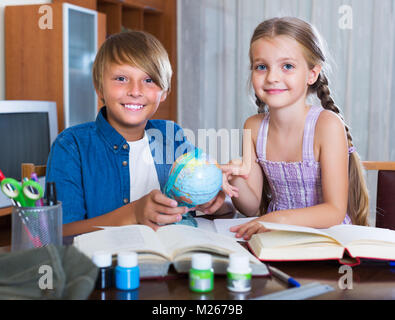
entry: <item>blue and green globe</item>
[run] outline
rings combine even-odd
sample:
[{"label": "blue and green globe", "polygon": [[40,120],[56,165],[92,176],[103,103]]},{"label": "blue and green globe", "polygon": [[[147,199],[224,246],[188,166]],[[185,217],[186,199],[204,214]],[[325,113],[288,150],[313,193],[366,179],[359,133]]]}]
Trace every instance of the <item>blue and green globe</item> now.
[{"label": "blue and green globe", "polygon": [[211,161],[208,156],[199,149],[197,147],[194,151],[184,154],[176,159],[170,171],[168,180],[166,184],[164,192],[166,196],[175,200],[178,202],[179,206],[186,206],[190,208],[206,203],[213,199],[218,193],[222,186],[222,172],[218,167],[215,161]]}]

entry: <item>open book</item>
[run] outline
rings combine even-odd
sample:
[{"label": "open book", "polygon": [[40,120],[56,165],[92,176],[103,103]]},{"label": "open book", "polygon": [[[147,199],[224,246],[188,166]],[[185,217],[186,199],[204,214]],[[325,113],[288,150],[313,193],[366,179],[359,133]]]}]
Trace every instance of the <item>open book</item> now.
[{"label": "open book", "polygon": [[209,231],[218,233],[229,237],[240,242],[245,242],[244,238],[235,238],[236,233],[230,231],[229,229],[234,226],[240,225],[249,222],[257,217],[243,218],[239,218],[225,219],[221,218],[210,220],[203,218],[199,217],[194,219],[198,222],[197,223],[199,228]]},{"label": "open book", "polygon": [[162,277],[167,275],[171,263],[177,272],[184,273],[188,273],[191,266],[191,258],[193,253],[202,252],[211,254],[213,258],[213,266],[215,274],[226,274],[226,270],[228,265],[228,257],[230,253],[237,252],[243,253],[249,256],[253,275],[260,276],[264,276],[269,275],[267,267],[236,241],[225,236],[197,228],[181,225],[170,225],[161,227],[156,232],[149,227],[144,225],[131,225],[119,227],[107,227],[102,230],[81,235],[74,238],[74,245],[82,252],[89,257],[93,256],[94,252],[102,250],[111,252],[115,258],[116,254],[122,251],[134,251],[138,253],[141,278]]},{"label": "open book", "polygon": [[342,258],[355,258],[354,262],[359,263],[359,258],[386,260],[395,260],[395,231],[380,228],[359,226],[355,225],[337,225],[327,229],[318,229],[289,225],[278,224],[265,222],[259,222],[266,228],[272,231],[269,232],[254,234],[248,242],[248,245],[252,252],[262,261],[282,261],[305,260],[317,260],[338,259],[340,262]]}]

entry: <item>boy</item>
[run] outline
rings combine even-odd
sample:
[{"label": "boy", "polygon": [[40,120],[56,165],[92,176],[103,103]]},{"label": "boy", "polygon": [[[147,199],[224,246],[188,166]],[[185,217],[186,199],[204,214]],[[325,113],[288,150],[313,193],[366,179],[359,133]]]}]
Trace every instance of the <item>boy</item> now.
[{"label": "boy", "polygon": [[[95,226],[102,226],[136,224],[145,224],[156,230],[160,225],[180,222],[183,215],[189,210],[185,207],[177,207],[177,201],[168,198],[161,192],[167,180],[169,170],[176,157],[195,148],[186,139],[180,127],[173,122],[162,120],[149,120],[155,113],[160,103],[165,100],[169,91],[172,71],[167,53],[160,42],[150,34],[138,31],[132,31],[114,35],[107,39],[98,52],[93,67],[93,79],[96,92],[105,105],[99,112],[96,121],[68,128],[59,135],[53,145],[48,160],[46,181],[56,181],[58,199],[62,202],[63,212],[63,235],[79,234],[96,230]],[[214,213],[223,205],[225,196],[222,190],[216,198],[199,208],[207,213]]]}]

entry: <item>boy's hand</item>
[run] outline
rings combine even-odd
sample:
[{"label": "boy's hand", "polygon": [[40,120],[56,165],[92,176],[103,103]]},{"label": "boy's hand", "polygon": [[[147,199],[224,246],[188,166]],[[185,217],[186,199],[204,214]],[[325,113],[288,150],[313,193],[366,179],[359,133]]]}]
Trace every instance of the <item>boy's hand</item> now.
[{"label": "boy's hand", "polygon": [[148,194],[138,200],[134,201],[134,212],[137,224],[144,224],[150,227],[156,231],[161,225],[166,224],[170,224],[181,221],[182,215],[189,211],[187,207],[177,207],[178,203],[174,200],[167,197],[162,193],[158,190],[153,190]]},{"label": "boy's hand", "polygon": [[225,193],[221,190],[220,190],[216,197],[215,197],[210,201],[204,204],[198,206],[197,205],[195,209],[200,211],[206,214],[213,214],[219,210],[222,206],[225,200]]}]

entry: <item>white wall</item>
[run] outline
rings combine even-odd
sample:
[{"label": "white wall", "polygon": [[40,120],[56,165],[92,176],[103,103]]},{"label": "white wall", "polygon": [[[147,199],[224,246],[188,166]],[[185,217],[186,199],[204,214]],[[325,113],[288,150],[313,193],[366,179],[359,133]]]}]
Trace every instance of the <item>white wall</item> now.
[{"label": "white wall", "polygon": [[[37,4],[44,4],[51,3],[51,0],[2,0],[0,3],[0,100],[5,100],[5,62],[4,31],[4,7],[10,5],[14,5]],[[23,21],[20,22],[23,23]]]}]

